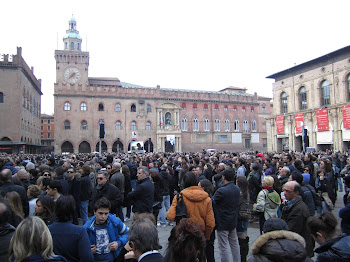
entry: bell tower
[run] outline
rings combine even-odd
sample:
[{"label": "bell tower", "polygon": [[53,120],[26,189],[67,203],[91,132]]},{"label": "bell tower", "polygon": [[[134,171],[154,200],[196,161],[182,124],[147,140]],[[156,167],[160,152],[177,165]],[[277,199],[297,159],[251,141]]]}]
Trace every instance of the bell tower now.
[{"label": "bell tower", "polygon": [[56,68],[56,85],[60,86],[69,84],[72,85],[80,85],[88,86],[88,76],[89,56],[89,52],[82,52],[82,40],[77,29],[77,22],[73,15],[69,22],[69,26],[67,31],[66,29],[66,34],[63,38],[63,43],[64,47],[63,50],[55,50]]}]

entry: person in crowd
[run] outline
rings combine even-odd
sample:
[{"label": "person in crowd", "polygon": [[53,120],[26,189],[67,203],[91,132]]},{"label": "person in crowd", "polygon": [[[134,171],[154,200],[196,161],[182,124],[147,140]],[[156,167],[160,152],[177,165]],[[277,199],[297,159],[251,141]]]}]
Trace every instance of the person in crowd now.
[{"label": "person in crowd", "polygon": [[89,175],[91,172],[91,168],[88,164],[84,164],[81,169],[80,188],[80,215],[84,225],[87,222],[88,218],[88,214],[89,200],[91,199],[92,195],[92,186],[91,181]]},{"label": "person in crowd", "polygon": [[[215,261],[214,254],[214,250],[215,232],[215,226],[208,240],[206,240],[206,246],[205,251],[207,262],[213,262]],[[209,197],[212,198],[214,193],[214,188],[212,184],[208,179],[203,179],[205,180],[201,180],[198,184],[199,187],[203,188],[206,193],[208,193]]]},{"label": "person in crowd", "polygon": [[270,261],[284,261],[307,262],[312,262],[313,260],[307,257],[307,253],[305,249],[305,240],[299,234],[289,231],[287,223],[283,220],[279,218],[269,218],[264,224],[263,231],[263,235],[259,236],[254,242],[251,248],[251,255],[247,262]]},{"label": "person in crowd", "polygon": [[311,234],[313,238],[320,246],[315,249],[315,251],[318,255],[316,261],[319,262],[324,262],[335,261],[339,262],[346,261],[350,261],[350,237],[345,234],[337,235],[337,220],[331,212],[327,211],[318,216],[314,216],[309,219],[307,224],[310,230]]},{"label": "person in crowd", "polygon": [[[183,180],[185,189],[181,191],[182,196],[186,206],[187,212],[187,217],[192,219],[192,220],[201,224],[206,240],[209,240],[215,225],[215,222],[213,210],[212,201],[208,194],[204,190],[204,189],[198,186],[197,176],[191,172],[184,173]],[[167,213],[167,218],[171,221],[175,221],[177,201],[177,197],[174,197],[172,204],[170,208]]]},{"label": "person in crowd", "polygon": [[133,252],[136,259],[140,262],[145,262],[149,261],[156,262],[163,262],[163,257],[157,250],[159,247],[159,239],[157,229],[154,223],[148,218],[143,218],[135,221],[132,223],[129,233],[129,244]]},{"label": "person in crowd", "polygon": [[149,177],[149,169],[146,167],[142,166],[137,169],[137,176],[138,184],[135,190],[134,190],[130,192],[129,193],[127,197],[129,201],[130,200],[134,201],[133,208],[133,213],[152,213],[153,209],[154,197],[154,186],[152,182]]},{"label": "person in crowd", "polygon": [[105,171],[99,171],[97,175],[97,181],[98,185],[93,189],[92,195],[92,199],[90,202],[90,210],[94,210],[94,206],[97,200],[103,197],[107,198],[111,203],[111,208],[110,212],[116,215],[118,211],[118,207],[122,204],[122,200],[120,192],[118,188],[110,183],[108,180],[108,173]]},{"label": "person in crowd", "polygon": [[36,202],[35,209],[35,215],[39,217],[48,225],[52,224],[54,222],[55,218],[54,210],[55,204],[54,200],[49,196],[47,195],[41,195],[43,196],[39,196]]},{"label": "person in crowd", "polygon": [[314,166],[312,160],[312,155],[309,153],[305,153],[304,158],[304,172],[302,173],[305,173],[305,170],[308,170],[308,172],[310,175],[310,180],[309,184],[313,186],[314,188],[315,184],[315,180],[316,176],[314,176]]},{"label": "person in crowd", "polygon": [[29,262],[33,261],[37,262],[52,261],[67,261],[64,257],[54,254],[53,249],[53,243],[51,234],[46,225],[40,218],[36,217],[28,217],[20,223],[16,230],[11,242],[9,250],[9,254],[11,261],[18,262]]},{"label": "person in crowd", "polygon": [[15,227],[17,227],[19,224],[24,218],[24,216],[22,204],[20,197],[18,193],[14,191],[11,191],[6,194],[5,198],[8,202],[12,212],[11,211],[11,215],[9,219],[9,223]]},{"label": "person in crowd", "polygon": [[80,201],[81,187],[81,183],[79,179],[77,177],[78,175],[75,168],[72,166],[70,166],[67,170],[68,194],[69,193],[74,199],[76,208],[74,216],[73,221],[74,224],[78,225],[78,218],[80,214]]},{"label": "person in crowd", "polygon": [[91,217],[84,226],[87,231],[90,240],[91,250],[94,255],[95,261],[109,261],[111,262],[118,257],[119,254],[124,245],[128,242],[128,234],[129,230],[127,226],[117,217],[113,214],[109,213],[111,206],[110,201],[103,197],[96,201],[94,208],[94,216]]},{"label": "person in crowd", "polygon": [[307,227],[307,220],[310,216],[309,210],[306,204],[302,200],[300,195],[301,191],[301,186],[295,181],[290,181],[285,184],[283,191],[288,202],[286,206],[284,206],[282,210],[282,214],[281,218],[287,222],[289,230],[296,233],[300,234],[304,238],[306,242],[306,248],[308,256],[311,257],[313,256],[314,241],[312,239],[309,231]]},{"label": "person in crowd", "polygon": [[27,196],[29,200],[29,216],[34,216],[35,214],[35,208],[36,202],[38,198],[38,197],[41,193],[39,186],[35,185],[30,185],[28,188],[27,192]]},{"label": "person in crowd", "polygon": [[11,211],[7,201],[5,199],[1,198],[0,199],[0,261],[8,261],[7,258],[11,239],[14,234],[16,229],[12,225],[8,223],[10,217]]},{"label": "person in crowd", "polygon": [[57,167],[54,171],[53,176],[54,180],[57,180],[61,182],[62,189],[61,194],[65,195],[69,194],[69,188],[67,180],[64,177],[66,170],[62,168],[64,167]]},{"label": "person in crowd", "polygon": [[[122,204],[124,200],[125,186],[125,179],[124,175],[121,171],[121,165],[119,162],[115,162],[112,166],[111,174],[110,179],[111,184],[115,185],[119,190],[121,194],[121,198]],[[119,218],[123,221],[124,221],[124,216],[122,206],[121,204],[118,208],[118,212],[117,214]]]},{"label": "person in crowd", "polygon": [[245,176],[239,176],[236,180],[236,185],[240,188],[239,208],[237,225],[236,229],[239,243],[240,247],[241,262],[246,262],[247,257],[249,250],[249,238],[247,233],[249,222],[250,217],[251,219],[250,205],[249,207],[250,202],[248,186],[248,182]]},{"label": "person in crowd", "polygon": [[129,167],[127,165],[123,165],[121,169],[122,173],[123,174],[125,179],[124,196],[123,206],[126,207],[126,215],[124,219],[125,222],[130,220],[131,212],[131,205],[130,201],[127,200],[127,195],[132,191],[132,187],[130,173]]},{"label": "person in crowd", "polygon": [[259,193],[257,197],[256,202],[253,207],[253,210],[258,212],[259,214],[259,220],[260,234],[262,234],[263,228],[263,226],[266,220],[270,218],[278,217],[277,212],[278,209],[281,203],[281,199],[279,195],[273,188],[274,181],[273,177],[269,176],[265,176],[262,182],[262,186],[263,188]]},{"label": "person in crowd", "polygon": [[27,192],[28,188],[28,187],[30,184],[29,175],[27,171],[25,170],[27,169],[22,169],[18,170],[18,171],[16,175],[17,177],[21,182],[21,183],[23,186],[26,192]]},{"label": "person in crowd", "polygon": [[160,175],[163,186],[162,199],[161,204],[161,208],[159,212],[159,220],[161,225],[163,225],[167,223],[166,218],[166,214],[170,207],[170,186],[172,178],[170,174],[168,172],[168,166],[167,164],[163,164],[161,167]]},{"label": "person in crowd", "polygon": [[236,162],[235,165],[236,163],[237,173],[237,177],[242,176],[246,177],[245,173],[246,175],[245,160],[242,158],[237,158]]},{"label": "person in crowd", "polygon": [[193,220],[185,218],[181,220],[179,224],[171,230],[171,233],[168,240],[168,245],[165,256],[163,261],[172,262],[193,262],[191,261],[206,262],[205,249],[205,238],[200,224],[193,221]]},{"label": "person in crowd", "polygon": [[2,184],[0,187],[0,191],[2,196],[5,197],[5,195],[9,192],[15,191],[19,194],[22,204],[23,212],[26,217],[29,213],[29,207],[27,195],[25,189],[21,186],[15,185],[12,181],[12,171],[9,169],[3,169],[0,173],[0,184]]},{"label": "person in crowd", "polygon": [[248,180],[248,184],[250,199],[251,204],[253,205],[255,202],[259,192],[260,192],[262,188],[261,181],[261,175],[259,170],[259,164],[255,163],[252,163],[251,166],[251,171],[252,171],[249,175]]},{"label": "person in crowd", "polygon": [[[238,217],[239,205],[240,190],[233,182],[235,177],[234,173],[228,170],[225,170],[221,172],[224,185],[217,190],[214,195],[213,198],[214,211],[218,242],[218,246],[221,259],[222,262],[231,261],[240,261],[240,250],[239,243],[236,230]],[[230,260],[230,253],[233,256]]]},{"label": "person in crowd", "polygon": [[50,180],[46,190],[47,195],[53,198],[54,202],[56,202],[62,195],[63,190],[61,181],[59,180]]},{"label": "person in crowd", "polygon": [[287,154],[283,157],[283,161],[285,164],[285,166],[289,168],[290,172],[291,174],[292,172],[297,170],[293,164],[293,159],[292,155],[288,154]]},{"label": "person in crowd", "polygon": [[279,179],[282,186],[284,186],[285,183],[288,182],[290,175],[290,169],[286,166],[284,167],[282,167],[280,171],[280,175]]},{"label": "person in crowd", "polygon": [[88,235],[86,231],[83,227],[75,225],[72,222],[75,210],[75,201],[72,196],[68,195],[69,196],[62,196],[56,201],[55,206],[55,213],[57,220],[48,227],[50,231],[53,239],[53,245],[54,253],[60,255],[64,257],[69,261],[93,262],[94,258],[90,247],[90,243]]},{"label": "person in crowd", "polygon": [[[161,205],[163,198],[162,196],[164,191],[164,185],[163,185],[161,177],[158,171],[155,170],[157,169],[151,169],[150,172],[149,177],[152,182],[153,182],[154,188],[154,196],[153,201],[152,212],[156,219],[157,220],[159,212],[161,208]],[[166,223],[161,223],[163,224],[157,223],[157,227],[158,226],[166,227]]]}]

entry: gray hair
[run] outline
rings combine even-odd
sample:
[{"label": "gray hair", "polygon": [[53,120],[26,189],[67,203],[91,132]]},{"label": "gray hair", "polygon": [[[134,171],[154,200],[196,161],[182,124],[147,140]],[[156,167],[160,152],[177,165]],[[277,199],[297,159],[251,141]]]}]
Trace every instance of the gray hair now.
[{"label": "gray hair", "polygon": [[290,170],[286,165],[285,167],[281,168],[286,171],[286,175],[289,175],[290,174]]},{"label": "gray hair", "polygon": [[133,247],[136,251],[137,250],[143,254],[145,252],[159,249],[159,241],[158,232],[156,227],[152,221],[148,218],[142,218],[133,222],[130,229],[129,234],[129,242],[133,242]]},{"label": "gray hair", "polygon": [[143,166],[137,168],[139,169],[137,170],[141,169],[143,173],[147,174],[148,177],[149,175],[149,169],[147,167]]}]

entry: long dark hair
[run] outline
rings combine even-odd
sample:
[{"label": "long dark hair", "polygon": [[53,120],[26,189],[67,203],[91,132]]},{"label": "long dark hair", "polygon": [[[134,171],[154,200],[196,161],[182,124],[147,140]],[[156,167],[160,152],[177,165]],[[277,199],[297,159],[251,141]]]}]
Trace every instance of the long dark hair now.
[{"label": "long dark hair", "polygon": [[248,200],[249,198],[248,182],[246,177],[242,176],[238,176],[240,177],[237,177],[236,182],[237,186],[239,187],[242,194],[243,198],[244,199]]}]

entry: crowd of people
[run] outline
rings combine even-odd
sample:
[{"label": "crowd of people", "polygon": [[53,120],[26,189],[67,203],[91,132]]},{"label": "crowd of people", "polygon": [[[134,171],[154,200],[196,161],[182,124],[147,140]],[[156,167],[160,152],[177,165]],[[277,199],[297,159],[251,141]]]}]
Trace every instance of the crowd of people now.
[{"label": "crowd of people", "polygon": [[[194,153],[98,154],[46,155],[0,154],[0,261],[200,261],[215,262],[215,251],[214,242],[216,241],[221,261],[312,261],[316,251],[316,261],[350,261],[350,156],[329,151],[311,154],[294,152],[274,153],[245,152],[239,153],[202,151]],[[165,253],[161,254],[157,227],[172,227]],[[249,239],[248,228],[251,222],[258,222],[261,235],[256,239]],[[344,206],[337,215],[332,213],[336,200],[342,194]],[[341,232],[338,232],[337,221],[341,219]],[[130,229],[125,223],[131,219]],[[249,241],[255,241],[250,249]],[[315,240],[319,245],[315,250]]]}]

